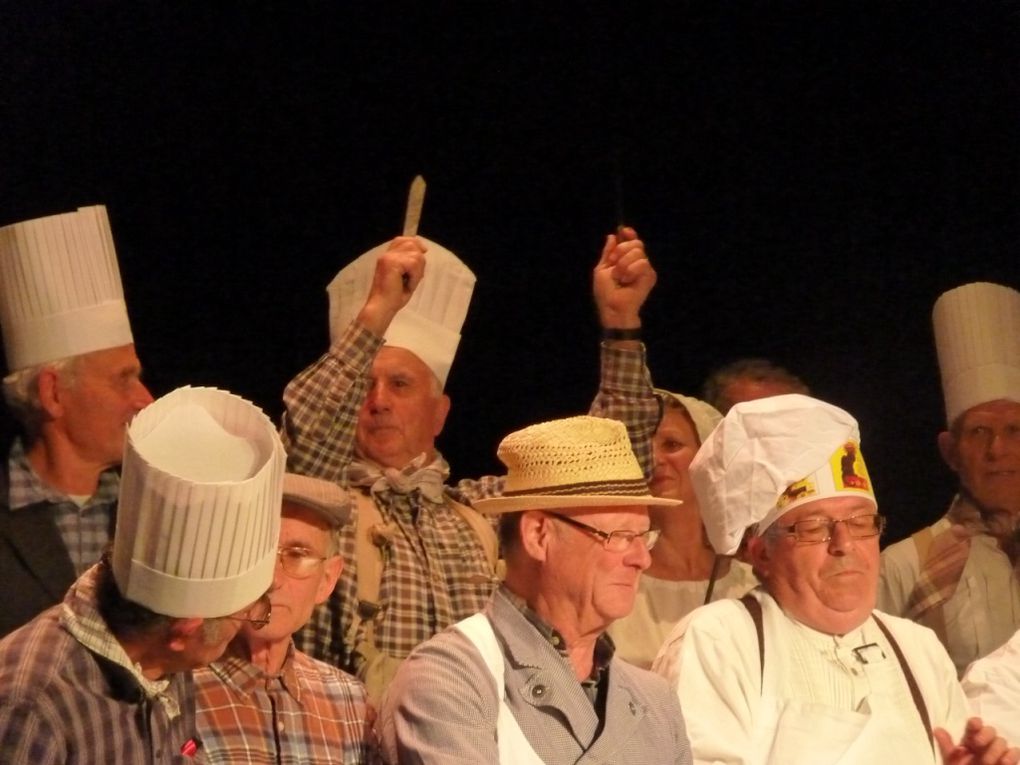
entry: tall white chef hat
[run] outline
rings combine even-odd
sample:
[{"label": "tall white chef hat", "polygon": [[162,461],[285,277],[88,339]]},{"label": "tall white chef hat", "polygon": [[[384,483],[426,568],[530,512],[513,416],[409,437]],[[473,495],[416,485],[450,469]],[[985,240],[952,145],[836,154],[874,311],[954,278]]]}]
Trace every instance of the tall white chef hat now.
[{"label": "tall white chef hat", "polygon": [[133,419],[127,432],[113,553],[113,574],[123,596],[160,614],[176,617],[217,617],[232,614],[258,599],[270,586],[275,566],[286,456],[274,425],[259,408],[234,394],[212,388],[182,387],[155,401]]},{"label": "tall white chef hat", "polygon": [[735,553],[746,529],[756,523],[761,533],[785,513],[805,503],[824,498],[847,495],[864,497],[877,505],[859,446],[859,431],[856,419],[838,407],[801,394],[788,394],[736,404],[712,432],[690,464],[690,474],[710,542],[719,554]]},{"label": "tall white chef hat", "polygon": [[1020,293],[1010,288],[992,283],[981,282],[964,285],[945,292],[937,300],[933,309],[933,324],[948,425],[952,424],[962,413],[979,404],[1000,399],[1020,402]]},{"label": "tall white chef hat", "polygon": [[[429,367],[444,387],[460,340],[460,331],[464,323],[476,281],[475,275],[451,251],[423,237],[417,237],[427,245],[425,256],[426,265],[423,278],[408,303],[394,318],[385,335],[387,345],[404,348],[414,353]],[[330,301],[330,338],[335,341],[357,315],[370,291],[377,260],[390,246],[387,242],[368,251],[340,271],[327,288]]]},{"label": "tall white chef hat", "polygon": [[105,206],[90,206],[72,212],[16,223],[0,228],[0,319],[9,372],[58,359],[133,343],[114,246]]}]

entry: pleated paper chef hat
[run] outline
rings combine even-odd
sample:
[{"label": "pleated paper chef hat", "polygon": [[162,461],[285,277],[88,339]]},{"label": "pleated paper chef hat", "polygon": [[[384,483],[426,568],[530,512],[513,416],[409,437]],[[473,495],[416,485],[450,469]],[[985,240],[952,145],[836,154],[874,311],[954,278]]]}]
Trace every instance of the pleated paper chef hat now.
[{"label": "pleated paper chef hat", "polygon": [[166,616],[215,618],[235,613],[258,599],[271,586],[276,560],[286,455],[274,425],[259,408],[240,397],[219,389],[182,387],[162,397],[135,416],[127,431],[113,553],[113,574],[124,597]]},{"label": "pleated paper chef hat", "polygon": [[1020,402],[1020,293],[1007,287],[991,283],[979,282],[964,285],[943,293],[933,307],[933,324],[948,426],[969,409],[979,404],[1001,399]]},{"label": "pleated paper chef hat", "polygon": [[[464,323],[476,281],[475,275],[451,251],[423,237],[417,237],[427,245],[424,276],[408,303],[394,318],[384,336],[386,344],[410,350],[429,367],[444,387],[460,340],[460,331]],[[370,291],[377,260],[390,246],[387,242],[368,251],[340,271],[327,287],[330,303],[330,324],[331,340],[336,341],[361,309]]]},{"label": "pleated paper chef hat", "polygon": [[851,415],[835,406],[801,394],[788,394],[735,404],[714,430],[691,462],[690,474],[710,543],[719,554],[735,553],[747,528],[756,524],[759,535],[784,514],[805,503],[825,498],[850,495],[865,498],[877,505],[860,449],[859,425]]},{"label": "pleated paper chef hat", "polygon": [[90,206],[71,212],[17,223],[0,228],[0,318],[8,368],[11,372],[58,359],[133,343],[112,236],[105,206]]}]

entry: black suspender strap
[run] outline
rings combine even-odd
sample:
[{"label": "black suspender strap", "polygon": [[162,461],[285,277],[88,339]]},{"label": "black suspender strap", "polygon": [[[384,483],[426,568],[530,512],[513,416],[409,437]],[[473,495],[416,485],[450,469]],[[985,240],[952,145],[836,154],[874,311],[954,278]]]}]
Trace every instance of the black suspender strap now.
[{"label": "black suspender strap", "polygon": [[761,605],[759,601],[750,594],[746,594],[739,599],[748,611],[751,617],[755,627],[757,636],[760,672],[760,683],[763,683],[764,661],[764,641],[763,618]]}]

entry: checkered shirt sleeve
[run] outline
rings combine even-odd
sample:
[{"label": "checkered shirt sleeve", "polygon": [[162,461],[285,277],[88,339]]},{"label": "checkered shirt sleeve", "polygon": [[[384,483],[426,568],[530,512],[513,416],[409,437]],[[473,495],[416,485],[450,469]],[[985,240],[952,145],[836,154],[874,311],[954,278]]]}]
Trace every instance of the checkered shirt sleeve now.
[{"label": "checkered shirt sleeve", "polygon": [[635,454],[647,479],[653,473],[652,440],[660,420],[660,402],[654,393],[650,373],[646,364],[644,344],[639,349],[623,348],[609,342],[603,342],[601,346],[601,374],[599,391],[590,408],[591,415],[619,420],[625,424]]},{"label": "checkered shirt sleeve", "polygon": [[283,420],[282,439],[288,455],[288,470],[342,484],[345,468],[353,458],[357,417],[367,392],[368,376],[373,360],[385,341],[356,322],[352,322],[341,336],[322,357],[300,373],[287,386],[283,395],[286,412]]}]

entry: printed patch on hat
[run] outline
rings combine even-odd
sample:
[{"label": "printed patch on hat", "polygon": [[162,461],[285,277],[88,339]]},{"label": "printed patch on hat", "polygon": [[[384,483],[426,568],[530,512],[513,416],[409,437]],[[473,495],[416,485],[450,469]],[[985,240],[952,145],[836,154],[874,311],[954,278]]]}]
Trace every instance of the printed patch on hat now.
[{"label": "printed patch on hat", "polygon": [[858,444],[850,440],[837,450],[830,459],[834,485],[837,491],[853,490],[872,493],[870,479]]},{"label": "printed patch on hat", "polygon": [[782,509],[791,503],[809,497],[814,496],[818,494],[818,489],[813,477],[809,476],[792,484],[781,494],[776,503],[777,508]]}]

